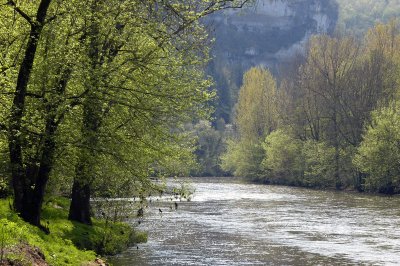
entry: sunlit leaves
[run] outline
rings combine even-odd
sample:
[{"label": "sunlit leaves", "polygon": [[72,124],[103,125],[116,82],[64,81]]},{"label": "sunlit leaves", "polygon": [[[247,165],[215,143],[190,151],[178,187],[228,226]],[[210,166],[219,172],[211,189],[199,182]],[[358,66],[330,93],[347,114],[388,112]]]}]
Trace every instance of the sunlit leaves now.
[{"label": "sunlit leaves", "polygon": [[355,165],[364,173],[369,174],[365,180],[365,189],[372,191],[376,191],[390,193],[398,192],[400,183],[399,175],[400,171],[400,108],[398,102],[393,102],[390,106],[373,112],[373,123],[365,133],[363,141],[358,149],[358,152],[354,159]]},{"label": "sunlit leaves", "polygon": [[276,82],[271,73],[267,69],[261,68],[253,68],[246,72],[243,79],[243,85],[240,90],[238,104],[236,110],[236,121],[241,139],[242,138],[256,139],[264,137],[277,127],[277,101]]}]

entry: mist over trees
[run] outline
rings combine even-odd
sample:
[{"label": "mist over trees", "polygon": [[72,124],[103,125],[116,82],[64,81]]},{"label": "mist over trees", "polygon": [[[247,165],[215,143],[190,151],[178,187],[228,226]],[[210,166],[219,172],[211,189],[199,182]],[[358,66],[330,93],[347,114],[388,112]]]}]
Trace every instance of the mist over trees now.
[{"label": "mist over trees", "polygon": [[399,16],[400,12],[400,3],[396,0],[359,0],[351,1],[341,0],[337,0],[339,8],[339,16],[338,27],[342,30],[347,31],[360,37],[367,31],[377,23],[386,23],[395,18]]}]

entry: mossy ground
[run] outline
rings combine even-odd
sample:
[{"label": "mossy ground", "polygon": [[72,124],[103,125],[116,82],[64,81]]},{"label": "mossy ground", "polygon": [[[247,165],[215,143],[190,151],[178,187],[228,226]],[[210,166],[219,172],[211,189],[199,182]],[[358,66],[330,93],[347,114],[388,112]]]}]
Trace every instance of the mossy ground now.
[{"label": "mossy ground", "polygon": [[[115,254],[122,251],[129,245],[137,241],[139,234],[135,234],[133,230],[128,224],[122,223],[113,223],[97,219],[93,219],[93,225],[90,226],[67,220],[69,204],[69,200],[64,198],[54,198],[46,201],[43,207],[42,224],[50,230],[50,234],[47,234],[38,228],[29,224],[24,222],[17,214],[10,209],[11,200],[0,200],[0,252],[4,250],[10,250],[14,246],[23,243],[40,248],[49,264],[57,266],[70,265],[84,265],[95,260],[97,254]],[[18,253],[11,256],[18,256]]]}]

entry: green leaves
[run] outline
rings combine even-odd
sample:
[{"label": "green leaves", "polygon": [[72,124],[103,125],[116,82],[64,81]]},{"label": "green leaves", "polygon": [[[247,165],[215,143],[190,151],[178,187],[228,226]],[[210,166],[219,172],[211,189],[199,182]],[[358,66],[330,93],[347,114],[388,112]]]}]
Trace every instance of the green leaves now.
[{"label": "green leaves", "polygon": [[265,170],[265,174],[268,181],[274,183],[280,183],[296,185],[301,183],[297,180],[301,177],[303,169],[303,163],[301,154],[302,148],[302,143],[286,131],[282,129],[278,129],[267,136],[263,145],[265,152],[265,156],[262,163],[263,167]]},{"label": "green leaves", "polygon": [[391,193],[395,193],[399,191],[400,183],[400,121],[400,107],[397,102],[393,102],[390,106],[381,109],[374,112],[372,119],[372,126],[368,127],[363,140],[354,159],[354,164],[364,173],[368,175],[365,180],[365,190]]},{"label": "green leaves", "polygon": [[236,107],[236,118],[235,122],[238,130],[238,138],[229,141],[227,151],[222,157],[222,169],[234,173],[235,175],[255,178],[261,176],[261,165],[264,155],[262,144],[264,138],[276,128],[278,124],[278,104],[276,82],[272,75],[267,69],[260,67],[254,67],[245,73],[239,95],[238,103]]},{"label": "green leaves", "polygon": [[243,85],[240,90],[238,102],[236,110],[236,122],[238,126],[238,130],[241,138],[252,139],[262,139],[274,129],[276,128],[278,119],[277,110],[277,93],[276,82],[273,76],[267,69],[261,68],[252,68],[244,74]]},{"label": "green leaves", "polygon": [[[173,1],[140,1],[134,0],[112,1],[56,1],[44,0],[40,1],[19,1],[0,10],[0,48],[2,52],[0,59],[0,121],[1,129],[0,140],[6,140],[6,131],[11,131],[9,144],[16,146],[12,164],[19,172],[13,176],[21,185],[28,184],[41,193],[36,181],[45,187],[48,179],[52,186],[46,190],[53,193],[70,191],[72,180],[78,173],[78,169],[84,169],[81,179],[91,184],[96,195],[121,196],[161,189],[148,177],[176,174],[186,174],[193,163],[193,142],[182,131],[183,125],[199,119],[207,118],[211,111],[207,104],[216,94],[209,89],[213,82],[203,73],[209,58],[208,37],[204,25],[199,22],[200,18],[221,9],[242,5],[245,1],[198,1],[195,6],[191,2]],[[19,70],[25,55],[29,57],[28,72]],[[19,75],[24,75],[24,87],[15,89]],[[10,109],[14,101],[13,115],[10,119]],[[39,217],[40,208],[35,211]],[[43,7],[49,5],[45,13]]]},{"label": "green leaves", "polygon": [[[399,158],[398,119],[398,104],[394,99],[398,98],[399,49],[400,43],[398,22],[393,21],[386,25],[378,25],[369,31],[362,43],[357,41],[353,36],[314,36],[310,40],[304,62],[298,62],[297,69],[287,74],[281,82],[278,90],[270,73],[261,68],[252,68],[245,74],[236,110],[237,139],[228,143],[228,151],[222,158],[224,169],[246,176],[261,176],[269,182],[314,187],[335,187],[339,189],[352,186],[359,190],[363,189],[387,193],[399,193]],[[256,148],[262,143],[264,150],[260,152]],[[362,134],[366,127],[368,132]]]}]

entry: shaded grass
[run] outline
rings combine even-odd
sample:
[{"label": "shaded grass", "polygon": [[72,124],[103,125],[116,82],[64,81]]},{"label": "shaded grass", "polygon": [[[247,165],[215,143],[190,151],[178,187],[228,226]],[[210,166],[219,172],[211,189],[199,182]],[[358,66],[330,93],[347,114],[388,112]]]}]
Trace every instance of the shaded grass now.
[{"label": "shaded grass", "polygon": [[76,222],[68,221],[68,216],[69,200],[65,198],[52,198],[45,202],[42,215],[42,222],[44,226],[49,228],[51,234],[46,234],[38,228],[26,223],[15,213],[10,208],[11,200],[0,200],[0,251],[6,248],[10,248],[21,243],[26,243],[32,246],[39,247],[45,256],[47,262],[51,265],[84,265],[89,262],[95,260],[96,254],[109,255],[119,253],[135,242],[140,234],[135,234],[133,229],[128,224],[122,223],[111,223],[103,220],[93,219],[93,225],[89,226]]}]

